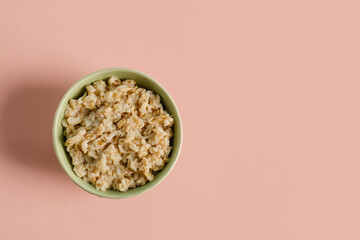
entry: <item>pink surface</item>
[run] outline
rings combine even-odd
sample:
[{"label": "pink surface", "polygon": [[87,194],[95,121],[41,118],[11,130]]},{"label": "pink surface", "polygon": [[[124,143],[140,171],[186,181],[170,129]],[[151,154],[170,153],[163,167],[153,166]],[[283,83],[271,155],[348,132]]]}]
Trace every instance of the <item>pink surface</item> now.
[{"label": "pink surface", "polygon": [[[1,1],[0,6],[0,84],[0,239],[235,239],[258,240],[353,240],[360,239],[360,45],[360,2],[355,0],[321,1],[265,1],[114,1],[33,1]],[[184,130],[183,151],[173,171],[159,186],[140,196],[123,200],[109,200],[90,195],[72,183],[59,166],[52,150],[51,135],[52,117],[58,102],[68,87],[86,74],[105,67],[127,67],[143,71],[158,80],[173,96],[181,112]]]}]

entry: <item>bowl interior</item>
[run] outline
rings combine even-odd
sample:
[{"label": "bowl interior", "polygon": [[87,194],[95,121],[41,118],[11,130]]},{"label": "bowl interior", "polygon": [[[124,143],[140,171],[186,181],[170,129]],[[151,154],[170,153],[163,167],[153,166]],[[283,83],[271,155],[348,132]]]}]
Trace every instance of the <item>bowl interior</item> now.
[{"label": "bowl interior", "polygon": [[[58,159],[62,167],[69,176],[75,183],[88,192],[101,197],[112,198],[125,198],[140,194],[150,189],[159,183],[170,171],[173,167],[179,155],[181,147],[182,134],[181,121],[177,108],[174,102],[167,91],[158,83],[150,77],[140,72],[131,69],[115,68],[105,69],[90,74],[78,81],[66,92],[61,101],[55,114],[53,128],[53,139],[54,149]],[[85,87],[95,81],[106,79],[114,75],[120,79],[131,79],[135,80],[138,86],[151,90],[155,93],[159,94],[165,110],[174,117],[175,123],[173,128],[174,132],[174,135],[171,141],[171,144],[173,148],[169,157],[169,161],[161,171],[157,173],[154,180],[142,186],[131,189],[125,192],[121,192],[110,190],[103,192],[98,190],[92,185],[84,181],[74,173],[72,163],[64,145],[64,138],[62,133],[63,129],[61,122],[64,116],[64,112],[69,100],[80,97],[85,91]]]}]

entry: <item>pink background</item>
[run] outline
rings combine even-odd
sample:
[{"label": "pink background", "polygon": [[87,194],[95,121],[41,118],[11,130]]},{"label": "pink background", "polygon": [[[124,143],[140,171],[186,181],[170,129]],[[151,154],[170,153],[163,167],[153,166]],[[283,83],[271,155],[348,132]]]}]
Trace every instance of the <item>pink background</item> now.
[{"label": "pink background", "polygon": [[[0,239],[232,239],[265,240],[360,240],[360,2],[356,0],[313,0],[192,1],[53,1],[0,1],[0,84]],[[90,195],[75,185],[61,169],[53,153],[51,139],[52,118],[58,102],[67,89],[76,81],[88,73],[107,67],[127,67],[143,71],[156,79],[171,93],[181,112],[184,130],[183,151],[173,171],[159,186],[140,196],[124,200],[109,200]]]}]

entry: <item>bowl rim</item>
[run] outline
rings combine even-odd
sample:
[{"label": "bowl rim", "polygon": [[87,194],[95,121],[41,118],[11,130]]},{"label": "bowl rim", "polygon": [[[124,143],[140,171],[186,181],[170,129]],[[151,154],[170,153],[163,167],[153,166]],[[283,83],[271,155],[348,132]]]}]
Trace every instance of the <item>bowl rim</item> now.
[{"label": "bowl rim", "polygon": [[[52,134],[53,148],[59,163],[65,172],[74,183],[87,192],[102,198],[121,199],[136,196],[145,193],[156,186],[167,177],[174,167],[180,155],[182,144],[183,131],[182,126],[181,117],[177,107],[173,99],[167,90],[163,86],[150,76],[134,69],[113,67],[115,68],[106,68],[95,71],[88,74],[77,81],[68,89],[59,102],[53,119]],[[92,186],[90,186],[74,173],[72,168],[70,169],[67,167],[65,161],[69,161],[60,156],[61,148],[58,147],[59,141],[57,138],[57,133],[56,129],[61,122],[60,115],[64,115],[60,111],[61,107],[65,104],[66,100],[73,90],[77,88],[87,79],[99,74],[109,72],[113,72],[115,71],[120,71],[127,72],[139,75],[143,77],[147,80],[156,85],[161,89],[173,106],[173,115],[178,117],[179,130],[177,134],[179,135],[179,141],[177,149],[175,153],[167,163],[166,166],[169,165],[169,167],[160,171],[161,172],[166,171],[162,175],[157,177],[154,181],[146,183],[144,186],[134,188],[133,190],[138,189],[137,191],[129,191],[123,192],[111,191],[117,194],[109,194],[108,190],[104,192],[98,190]],[[97,80],[93,80],[90,84]]]}]

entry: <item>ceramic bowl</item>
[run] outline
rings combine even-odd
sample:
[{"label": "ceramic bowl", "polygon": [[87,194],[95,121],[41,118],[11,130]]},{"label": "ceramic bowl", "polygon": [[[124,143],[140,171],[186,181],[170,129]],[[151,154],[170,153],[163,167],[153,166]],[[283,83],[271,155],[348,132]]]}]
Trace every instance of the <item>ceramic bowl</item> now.
[{"label": "ceramic bowl", "polygon": [[[122,68],[107,68],[91,73],[78,81],[65,93],[59,104],[54,117],[53,128],[53,144],[55,153],[61,166],[72,181],[84,190],[95,195],[106,198],[126,198],[146,192],[161,182],[169,173],[173,168],[179,156],[182,142],[182,126],[179,113],[175,103],[168,92],[156,81],[147,75],[138,71]],[[173,129],[174,135],[171,141],[172,150],[169,156],[169,161],[161,171],[157,173],[154,180],[142,186],[123,192],[108,190],[104,192],[98,190],[92,185],[84,181],[74,173],[71,160],[65,148],[64,143],[63,129],[61,122],[64,117],[64,112],[69,100],[79,98],[85,91],[85,87],[95,81],[107,79],[112,76],[116,76],[120,79],[131,79],[135,80],[137,85],[160,95],[164,109],[174,118],[175,122]]]}]

